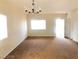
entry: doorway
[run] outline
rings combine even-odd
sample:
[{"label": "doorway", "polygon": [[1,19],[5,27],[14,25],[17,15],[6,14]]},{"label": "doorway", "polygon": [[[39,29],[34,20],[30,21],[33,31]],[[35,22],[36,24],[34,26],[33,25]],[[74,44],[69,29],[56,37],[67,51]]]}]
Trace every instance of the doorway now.
[{"label": "doorway", "polygon": [[58,18],[58,20],[57,18],[55,24],[56,22],[56,30],[55,28],[56,37],[60,38],[64,38],[64,23],[65,25],[64,19],[62,19]]}]

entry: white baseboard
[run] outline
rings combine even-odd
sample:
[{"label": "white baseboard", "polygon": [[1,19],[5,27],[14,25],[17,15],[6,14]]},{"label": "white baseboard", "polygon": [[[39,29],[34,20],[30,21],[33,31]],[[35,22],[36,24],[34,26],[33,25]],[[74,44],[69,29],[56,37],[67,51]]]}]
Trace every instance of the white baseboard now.
[{"label": "white baseboard", "polygon": [[[10,53],[19,45],[27,38],[25,38],[19,42],[7,52],[2,59],[3,59]],[[0,59],[1,59],[1,58],[0,57]]]}]

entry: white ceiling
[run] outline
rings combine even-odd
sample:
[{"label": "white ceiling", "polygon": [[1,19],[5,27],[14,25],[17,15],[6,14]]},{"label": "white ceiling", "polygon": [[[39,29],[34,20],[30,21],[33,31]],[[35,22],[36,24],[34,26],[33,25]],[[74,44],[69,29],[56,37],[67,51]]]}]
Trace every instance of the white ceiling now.
[{"label": "white ceiling", "polygon": [[[47,13],[65,13],[76,8],[77,8],[77,0],[35,0],[37,7],[41,8],[42,10],[42,12]],[[27,8],[27,9],[31,9],[33,7],[31,6],[32,0],[7,0],[7,2],[9,2],[11,4],[15,5],[20,8],[24,10]]]}]

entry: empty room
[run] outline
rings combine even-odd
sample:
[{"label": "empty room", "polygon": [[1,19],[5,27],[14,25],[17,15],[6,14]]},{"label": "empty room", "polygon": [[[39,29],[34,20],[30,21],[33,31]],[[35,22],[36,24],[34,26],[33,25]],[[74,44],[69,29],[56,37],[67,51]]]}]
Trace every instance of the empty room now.
[{"label": "empty room", "polygon": [[78,59],[78,1],[76,0],[0,0],[0,59]]}]

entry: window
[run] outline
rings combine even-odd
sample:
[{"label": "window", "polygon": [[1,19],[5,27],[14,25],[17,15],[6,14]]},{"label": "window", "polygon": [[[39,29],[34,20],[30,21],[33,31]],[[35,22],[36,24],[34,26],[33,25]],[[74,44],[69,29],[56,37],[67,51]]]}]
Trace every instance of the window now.
[{"label": "window", "polygon": [[6,38],[7,38],[7,16],[0,14],[0,40],[2,40]]},{"label": "window", "polygon": [[31,29],[34,30],[45,30],[46,28],[46,20],[31,20]]}]

